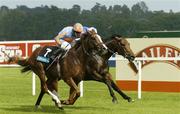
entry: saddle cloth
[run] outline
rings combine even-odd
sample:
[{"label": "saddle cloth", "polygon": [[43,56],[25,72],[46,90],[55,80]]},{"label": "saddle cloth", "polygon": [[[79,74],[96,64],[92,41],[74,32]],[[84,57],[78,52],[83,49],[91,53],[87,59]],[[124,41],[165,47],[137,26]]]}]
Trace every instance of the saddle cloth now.
[{"label": "saddle cloth", "polygon": [[50,65],[52,61],[53,62],[56,57],[59,56],[63,56],[64,55],[66,51],[63,49],[57,46],[45,46],[40,52],[36,59],[37,61],[47,64],[47,67],[49,63]]}]

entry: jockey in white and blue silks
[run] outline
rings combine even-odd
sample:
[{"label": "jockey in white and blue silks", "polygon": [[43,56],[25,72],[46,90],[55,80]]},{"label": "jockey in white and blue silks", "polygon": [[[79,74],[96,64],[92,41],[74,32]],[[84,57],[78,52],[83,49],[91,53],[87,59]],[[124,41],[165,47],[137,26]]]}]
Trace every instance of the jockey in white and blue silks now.
[{"label": "jockey in white and blue silks", "polygon": [[66,50],[70,49],[72,46],[71,47],[71,42],[75,41],[73,40],[77,40],[79,39],[81,34],[87,32],[88,30],[92,30],[93,29],[97,34],[97,32],[96,28],[92,27],[81,26],[83,25],[79,23],[75,23],[77,24],[74,24],[74,26],[69,26],[62,29],[55,38],[56,43],[61,46],[61,48],[65,49]]}]

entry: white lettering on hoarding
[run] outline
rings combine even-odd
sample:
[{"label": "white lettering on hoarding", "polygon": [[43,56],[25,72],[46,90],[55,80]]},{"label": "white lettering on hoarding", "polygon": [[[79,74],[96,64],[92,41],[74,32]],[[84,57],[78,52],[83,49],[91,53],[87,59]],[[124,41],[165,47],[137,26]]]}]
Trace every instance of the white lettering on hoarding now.
[{"label": "white lettering on hoarding", "polygon": [[8,60],[6,59],[8,59],[6,55],[11,56],[9,57],[16,56],[22,56],[22,49],[21,51],[20,46],[12,46],[0,45],[0,62],[4,62]]},{"label": "white lettering on hoarding", "polygon": [[[137,57],[143,57],[145,58],[148,57],[146,58],[151,57],[166,57],[164,58],[169,57],[180,57],[180,49],[176,47],[169,45],[153,45],[155,46],[151,46],[144,49],[137,54]],[[168,63],[172,63],[171,64],[176,66],[179,68],[180,68],[180,62],[176,60],[172,61],[168,61]],[[142,60],[142,65],[144,66],[153,62],[153,61],[144,60],[143,62]]]},{"label": "white lettering on hoarding", "polygon": [[4,62],[5,54],[2,52],[5,51],[5,46],[4,45],[0,45],[0,62]]},{"label": "white lettering on hoarding", "polygon": [[34,44],[32,47],[32,52],[37,48],[41,46],[40,44]]}]

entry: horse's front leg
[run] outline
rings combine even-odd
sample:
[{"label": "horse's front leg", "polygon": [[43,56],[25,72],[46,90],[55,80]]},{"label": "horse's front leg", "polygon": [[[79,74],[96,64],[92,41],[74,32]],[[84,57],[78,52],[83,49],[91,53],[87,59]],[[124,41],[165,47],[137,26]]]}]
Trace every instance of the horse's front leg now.
[{"label": "horse's front leg", "polygon": [[124,92],[121,91],[119,87],[115,84],[113,80],[111,80],[111,85],[113,89],[117,92],[126,100],[128,100],[128,102],[133,102],[134,101],[131,97],[127,96]]},{"label": "horse's front leg", "polygon": [[104,82],[107,86],[109,90],[110,94],[113,99],[112,100],[113,103],[117,103],[117,99],[113,91],[111,86],[111,82],[109,78],[109,73],[103,73],[103,76],[95,71],[93,72],[95,76],[96,74],[96,77],[100,79],[98,80]]},{"label": "horse's front leg", "polygon": [[[73,105],[79,97],[79,96],[80,95],[76,94],[73,99],[69,105]],[[69,93],[69,97],[68,102],[72,93],[73,94],[74,89],[71,87]],[[78,85],[80,81],[79,79],[73,79],[77,86],[78,86]],[[65,102],[64,100],[62,103]]]},{"label": "horse's front leg", "polygon": [[119,89],[117,85],[116,85],[112,79],[112,75],[108,72],[106,76],[107,80],[109,80],[112,88],[117,92],[126,100],[128,100],[128,102],[134,101],[131,99],[131,97],[127,96],[125,93],[120,90],[120,87]]}]

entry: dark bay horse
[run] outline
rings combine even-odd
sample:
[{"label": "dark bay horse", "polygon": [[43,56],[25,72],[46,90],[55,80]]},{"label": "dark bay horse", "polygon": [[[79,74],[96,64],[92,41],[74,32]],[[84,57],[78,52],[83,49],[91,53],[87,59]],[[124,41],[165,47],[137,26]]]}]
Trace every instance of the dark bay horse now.
[{"label": "dark bay horse", "polygon": [[[42,98],[42,96],[46,93],[50,95],[57,106],[62,110],[62,106],[58,96],[57,91],[58,80],[63,79],[70,87],[73,90],[69,98],[70,100],[74,98],[75,95],[79,97],[80,93],[76,84],[73,79],[73,78],[77,78],[77,77],[82,79],[84,77],[86,70],[86,65],[88,56],[99,53],[102,49],[107,48],[103,43],[100,36],[96,33],[93,31],[89,31],[81,36],[80,41],[80,45],[72,47],[66,54],[64,58],[60,60],[55,64],[54,64],[46,71],[43,63],[36,60],[37,57],[41,51],[44,47],[40,47],[36,49],[30,57],[26,59],[24,59],[17,57],[11,57],[8,62],[14,62],[24,67],[21,72],[33,71],[39,78],[41,83],[41,90],[40,94],[36,103],[37,108],[38,107]],[[46,79],[47,76],[47,81]]]},{"label": "dark bay horse", "polygon": [[[113,99],[112,100],[113,102],[117,102],[117,100],[112,90],[113,89],[120,94],[123,98],[129,102],[133,101],[131,98],[121,91],[118,87],[114,82],[110,73],[109,74],[108,60],[114,53],[116,53],[123,56],[129,60],[132,66],[132,67],[135,67],[133,63],[132,62],[135,58],[135,56],[132,50],[131,50],[129,42],[124,38],[118,35],[114,35],[113,37],[112,35],[112,40],[108,41],[105,43],[108,48],[108,51],[100,56],[98,56],[90,57],[87,69],[86,75],[84,75],[83,79],[78,78],[73,78],[77,85],[78,85],[81,80],[87,81],[92,80],[93,80],[105,83],[108,87],[110,94],[111,95]],[[67,101],[62,104],[66,104],[70,105],[74,104],[77,99],[80,96],[75,96],[73,100],[68,103],[67,102]],[[70,89],[70,95],[72,92],[73,88]],[[93,65],[97,66],[95,67],[91,66]],[[134,68],[133,68],[133,70],[136,69]],[[96,70],[98,69],[99,71]],[[94,68],[96,69],[93,69]]]},{"label": "dark bay horse", "polygon": [[[112,36],[112,40],[109,41],[105,43],[108,48],[108,51],[105,53],[101,55],[89,55],[88,58],[89,58],[87,62],[86,70],[85,75],[82,76],[84,77],[74,77],[73,79],[75,82],[77,86],[81,80],[87,81],[89,80],[93,80],[105,83],[107,85],[110,92],[110,94],[113,98],[112,102],[117,102],[117,100],[112,90],[113,89],[121,95],[122,97],[130,102],[132,101],[132,99],[121,91],[114,82],[110,73],[109,74],[108,59],[115,53],[116,53],[123,56],[129,60],[130,62],[130,63],[134,60],[135,56],[132,50],[131,50],[129,42],[124,38],[118,35],[114,35],[116,36]],[[75,95],[73,99],[69,97],[69,99],[65,101],[62,101],[63,104],[70,105],[74,104],[77,99],[78,99],[79,95],[80,94],[76,95]],[[43,95],[39,95],[39,98],[36,104],[37,105],[39,105]],[[53,84],[49,84],[49,88],[57,88],[57,86],[52,87]],[[70,88],[70,97],[71,95],[73,90],[74,92],[74,88]],[[57,82],[53,82],[56,83],[57,85]],[[132,64],[133,66],[133,63]]]}]

